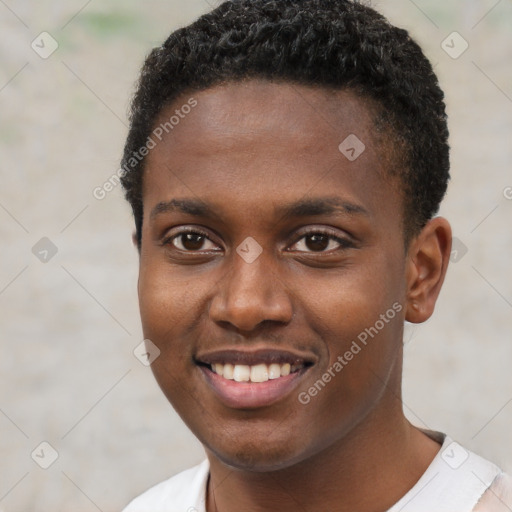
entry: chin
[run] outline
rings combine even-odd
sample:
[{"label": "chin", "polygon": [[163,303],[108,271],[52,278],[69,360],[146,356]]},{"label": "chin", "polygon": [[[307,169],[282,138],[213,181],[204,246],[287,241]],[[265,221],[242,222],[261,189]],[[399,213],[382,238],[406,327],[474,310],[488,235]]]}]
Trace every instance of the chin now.
[{"label": "chin", "polygon": [[208,449],[213,455],[223,463],[238,470],[260,473],[276,471],[288,468],[304,460],[307,456],[304,451],[303,445],[299,446],[295,446],[291,444],[285,445],[282,443],[277,443],[274,447],[263,441],[252,441],[224,449],[214,446],[209,446]]}]

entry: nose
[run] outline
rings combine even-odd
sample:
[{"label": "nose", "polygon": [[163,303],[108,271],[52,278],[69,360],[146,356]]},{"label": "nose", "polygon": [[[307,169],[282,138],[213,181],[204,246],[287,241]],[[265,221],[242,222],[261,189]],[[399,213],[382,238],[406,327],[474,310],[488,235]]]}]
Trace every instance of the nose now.
[{"label": "nose", "polygon": [[223,323],[227,322],[242,331],[252,331],[261,323],[271,321],[283,323],[288,323],[293,315],[293,309],[290,294],[283,280],[277,274],[270,261],[270,256],[264,252],[256,260],[250,263],[243,260],[238,254],[234,253],[230,268],[228,272],[219,283],[217,292],[212,300],[209,313],[213,321]]}]

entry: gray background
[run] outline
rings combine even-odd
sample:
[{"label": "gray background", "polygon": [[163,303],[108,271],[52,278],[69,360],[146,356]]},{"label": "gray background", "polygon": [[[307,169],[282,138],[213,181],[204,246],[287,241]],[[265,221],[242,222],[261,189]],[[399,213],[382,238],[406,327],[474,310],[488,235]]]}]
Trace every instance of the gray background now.
[{"label": "gray background", "polygon": [[[211,8],[205,0],[168,1],[100,0],[47,1],[0,0],[0,237],[1,384],[0,389],[0,511],[117,511],[142,490],[203,459],[203,450],[166,401],[149,371],[132,353],[142,339],[136,294],[137,254],[131,243],[132,217],[119,186],[98,201],[92,193],[116,172],[127,129],[126,112],[136,75],[146,53],[173,31]],[[450,119],[453,179],[441,213],[450,220],[459,244],[433,319],[420,326],[407,326],[404,385],[405,412],[417,425],[445,431],[464,445],[512,471],[512,340],[511,220],[512,216],[512,181],[512,2],[508,0],[455,1],[385,0],[372,4],[413,34],[432,60],[446,94]],[[45,60],[30,47],[43,30],[49,32],[60,46]],[[454,60],[440,45],[455,30],[470,44],[466,52]],[[31,250],[44,236],[51,240],[58,252],[42,263]],[[45,440],[58,451],[58,459],[46,470],[31,459],[49,463],[52,451],[38,445]]]}]

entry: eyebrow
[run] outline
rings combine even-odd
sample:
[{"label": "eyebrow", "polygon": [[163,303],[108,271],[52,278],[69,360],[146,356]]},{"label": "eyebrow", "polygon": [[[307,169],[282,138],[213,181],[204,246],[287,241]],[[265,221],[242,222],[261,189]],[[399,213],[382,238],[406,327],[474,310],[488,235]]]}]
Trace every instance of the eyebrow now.
[{"label": "eyebrow", "polygon": [[282,205],[276,208],[276,213],[288,217],[301,217],[327,215],[340,213],[346,215],[352,215],[357,214],[369,216],[369,212],[362,206],[342,199],[337,197],[326,197],[320,198],[307,199]]},{"label": "eyebrow", "polygon": [[[304,217],[334,214],[355,215],[362,215],[369,216],[369,212],[365,208],[360,205],[352,203],[337,197],[324,197],[320,198],[305,199],[281,205],[274,209],[276,214],[285,217]],[[189,198],[183,198],[160,202],[151,210],[150,219],[152,220],[160,214],[178,212],[194,216],[208,218],[220,218],[221,216],[217,209],[200,200]]]}]

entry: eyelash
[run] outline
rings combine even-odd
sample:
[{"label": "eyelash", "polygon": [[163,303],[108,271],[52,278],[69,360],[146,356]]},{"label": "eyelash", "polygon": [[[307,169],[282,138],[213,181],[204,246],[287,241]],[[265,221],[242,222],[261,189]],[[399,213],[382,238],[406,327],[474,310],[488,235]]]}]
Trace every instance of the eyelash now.
[{"label": "eyelash", "polygon": [[[341,246],[336,249],[328,251],[298,251],[300,252],[304,252],[312,254],[327,254],[335,251],[354,247],[354,244],[346,238],[342,238],[333,234],[329,230],[315,229],[302,233],[300,237],[295,240],[294,245],[306,237],[314,235],[321,235],[326,236],[329,240],[333,240]],[[197,228],[186,228],[166,238],[162,242],[162,246],[170,245],[177,250],[186,253],[201,253],[200,249],[196,251],[192,250],[183,250],[176,247],[172,244],[173,240],[178,238],[186,234],[194,234],[203,236],[211,241],[207,233]]]}]

